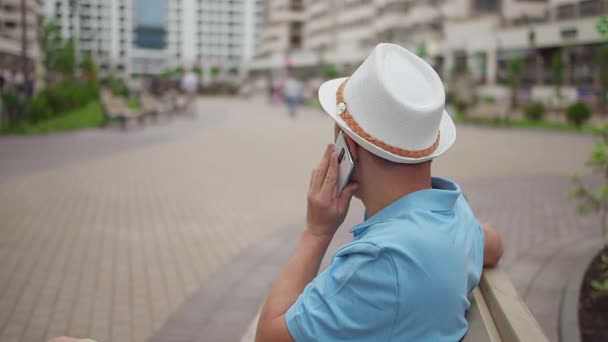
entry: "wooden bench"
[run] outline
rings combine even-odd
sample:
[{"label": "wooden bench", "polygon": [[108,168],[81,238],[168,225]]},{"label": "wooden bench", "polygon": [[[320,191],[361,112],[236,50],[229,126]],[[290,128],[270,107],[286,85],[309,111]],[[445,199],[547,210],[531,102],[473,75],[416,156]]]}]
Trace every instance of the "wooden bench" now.
[{"label": "wooden bench", "polygon": [[130,120],[137,120],[142,118],[143,112],[138,110],[134,110],[128,107],[128,104],[126,100],[122,98],[113,96],[109,91],[103,90],[101,94],[101,99],[102,105],[106,119],[106,126],[110,121],[117,120],[120,122],[122,129],[126,129],[127,125]]},{"label": "wooden bench", "polygon": [[172,113],[172,108],[169,106],[163,105],[163,102],[152,95],[147,93],[143,93],[140,97],[141,111],[146,115],[152,116],[154,119],[158,119],[158,116],[162,114],[168,114]]},{"label": "wooden bench", "polygon": [[469,323],[469,330],[462,342],[539,342],[548,342],[547,338],[523,301],[519,296],[507,275],[499,268],[485,269],[479,285],[472,294],[472,304],[467,314],[467,319]]}]

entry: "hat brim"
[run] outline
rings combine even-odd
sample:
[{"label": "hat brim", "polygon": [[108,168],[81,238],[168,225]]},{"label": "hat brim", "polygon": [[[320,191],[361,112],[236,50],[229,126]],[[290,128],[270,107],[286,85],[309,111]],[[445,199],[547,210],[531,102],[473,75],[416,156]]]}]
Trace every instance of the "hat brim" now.
[{"label": "hat brim", "polygon": [[325,82],[319,87],[318,95],[320,103],[325,112],[329,115],[344,132],[362,147],[368,151],[382,158],[398,163],[407,163],[412,164],[419,163],[433,159],[441,155],[445,152],[454,144],[456,137],[456,127],[450,115],[444,110],[440,125],[440,138],[439,145],[435,151],[430,155],[422,158],[409,158],[396,155],[378,147],[364,139],[351,130],[349,126],[339,116],[337,108],[336,93],[340,86],[347,78],[347,77],[330,80]]}]

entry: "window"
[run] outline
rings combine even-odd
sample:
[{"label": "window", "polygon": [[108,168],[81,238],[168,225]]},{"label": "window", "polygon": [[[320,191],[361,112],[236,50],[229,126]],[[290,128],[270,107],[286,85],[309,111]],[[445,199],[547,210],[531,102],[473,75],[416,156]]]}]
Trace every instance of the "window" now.
[{"label": "window", "polygon": [[582,17],[593,16],[596,16],[600,11],[600,1],[598,0],[589,0],[585,1],[581,1],[579,9],[581,18]]},{"label": "window", "polygon": [[294,11],[302,11],[304,7],[303,6],[303,1],[301,0],[291,0],[290,7],[291,10]]},{"label": "window", "polygon": [[485,12],[496,12],[500,10],[500,0],[475,0],[474,5],[476,11]]},{"label": "window", "polygon": [[562,20],[565,19],[570,19],[575,17],[575,5],[573,4],[566,4],[557,7],[557,18]]}]

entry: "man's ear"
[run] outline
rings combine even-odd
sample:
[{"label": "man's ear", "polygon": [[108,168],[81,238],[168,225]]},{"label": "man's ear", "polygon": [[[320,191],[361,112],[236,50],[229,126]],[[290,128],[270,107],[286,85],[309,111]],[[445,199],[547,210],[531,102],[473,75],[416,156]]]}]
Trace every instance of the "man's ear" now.
[{"label": "man's ear", "polygon": [[359,145],[356,143],[354,141],[351,137],[345,134],[344,135],[345,139],[348,145],[350,151],[352,155],[354,161],[357,162],[359,158]]}]

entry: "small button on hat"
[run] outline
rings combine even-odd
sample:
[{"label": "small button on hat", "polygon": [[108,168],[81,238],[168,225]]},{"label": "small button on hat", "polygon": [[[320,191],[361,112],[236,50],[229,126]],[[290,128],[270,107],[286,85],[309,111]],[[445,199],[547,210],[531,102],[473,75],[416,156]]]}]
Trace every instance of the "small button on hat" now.
[{"label": "small button on hat", "polygon": [[384,159],[399,163],[418,163],[433,159],[447,151],[456,140],[456,131],[454,123],[445,109],[445,91],[441,80],[433,68],[423,60],[403,47],[393,44],[383,43],[376,46],[368,57],[350,77],[336,79],[325,82],[319,89],[319,99],[323,108],[343,131],[366,150]]}]

